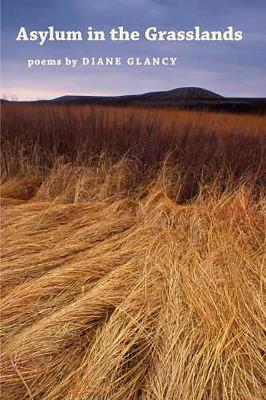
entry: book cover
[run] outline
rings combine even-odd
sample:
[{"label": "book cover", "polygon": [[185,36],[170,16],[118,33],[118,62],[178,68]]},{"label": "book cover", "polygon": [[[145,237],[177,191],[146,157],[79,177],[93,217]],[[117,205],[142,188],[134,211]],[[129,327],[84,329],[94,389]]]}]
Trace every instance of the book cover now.
[{"label": "book cover", "polygon": [[265,333],[265,266],[266,102],[265,1],[159,0],[1,0],[1,326],[2,369],[1,398],[6,400],[266,400]]}]

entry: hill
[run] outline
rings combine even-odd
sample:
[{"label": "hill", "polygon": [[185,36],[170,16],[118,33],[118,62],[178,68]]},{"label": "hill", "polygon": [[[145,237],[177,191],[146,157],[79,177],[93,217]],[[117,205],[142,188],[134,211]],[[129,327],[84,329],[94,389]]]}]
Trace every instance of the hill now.
[{"label": "hill", "polygon": [[177,88],[172,90],[166,91],[154,92],[148,93],[141,95],[141,97],[158,99],[171,100],[219,100],[224,98],[224,97],[211,91],[204,89],[196,87],[185,87],[181,88]]},{"label": "hill", "polygon": [[183,87],[165,91],[151,92],[133,95],[111,96],[66,95],[49,100],[27,101],[13,101],[1,100],[1,103],[42,103],[67,104],[94,105],[125,106],[165,107],[169,107],[173,108],[200,110],[204,109],[214,111],[222,111],[242,113],[266,113],[266,98],[229,98],[225,97],[206,89],[195,87]]},{"label": "hill", "polygon": [[86,101],[90,102],[95,100],[107,102],[112,101],[119,101],[133,102],[145,100],[153,101],[162,100],[166,101],[171,100],[218,100],[223,99],[223,96],[217,94],[208,90],[200,88],[192,87],[186,87],[182,88],[178,88],[171,90],[167,91],[151,92],[146,93],[137,95],[109,96],[64,96],[56,98],[51,101],[58,102],[73,102]]}]

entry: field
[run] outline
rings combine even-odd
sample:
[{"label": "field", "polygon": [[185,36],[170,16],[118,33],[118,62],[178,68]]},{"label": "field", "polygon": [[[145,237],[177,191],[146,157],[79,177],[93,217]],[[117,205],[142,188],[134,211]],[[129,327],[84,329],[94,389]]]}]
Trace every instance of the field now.
[{"label": "field", "polygon": [[233,400],[266,400],[265,338],[266,324],[265,298],[266,116],[217,113],[157,108],[7,104],[2,106],[1,164],[2,244],[1,278],[2,360],[2,399],[9,400]]}]

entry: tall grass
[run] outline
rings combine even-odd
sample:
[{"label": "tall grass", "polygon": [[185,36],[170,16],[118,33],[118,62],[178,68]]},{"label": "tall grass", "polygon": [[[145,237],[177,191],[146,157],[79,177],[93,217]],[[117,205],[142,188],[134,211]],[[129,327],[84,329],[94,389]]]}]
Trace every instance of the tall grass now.
[{"label": "tall grass", "polygon": [[261,188],[265,180],[266,116],[218,114],[203,112],[191,112],[171,110],[77,106],[69,107],[65,106],[25,105],[5,105],[3,109],[2,142],[3,159],[2,159],[4,175],[8,177],[23,173],[25,169],[36,167],[46,175],[58,160],[62,159],[67,163],[91,167],[97,165],[104,154],[112,164],[125,157],[138,165],[139,176],[145,178],[152,171],[158,173],[166,159],[172,170],[183,177],[183,191],[180,195],[183,201],[194,197],[198,192],[198,186],[212,183],[215,180],[220,179],[221,189],[228,189],[228,185],[235,187],[244,180],[250,179],[254,187]]},{"label": "tall grass", "polygon": [[1,274],[2,298],[1,305],[2,331],[2,398],[10,400],[34,399],[51,400],[266,400],[265,364],[266,332],[265,293],[265,116],[218,114],[157,109],[8,105],[3,108],[2,143],[2,253]]}]

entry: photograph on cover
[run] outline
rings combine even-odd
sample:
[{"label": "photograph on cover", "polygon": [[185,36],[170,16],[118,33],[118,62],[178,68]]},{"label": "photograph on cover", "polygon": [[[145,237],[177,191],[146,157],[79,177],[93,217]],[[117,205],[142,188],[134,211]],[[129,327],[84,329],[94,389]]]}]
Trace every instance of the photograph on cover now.
[{"label": "photograph on cover", "polygon": [[266,0],[186,0],[1,0],[1,351],[1,399],[7,400],[266,400],[265,224],[266,218]]}]

